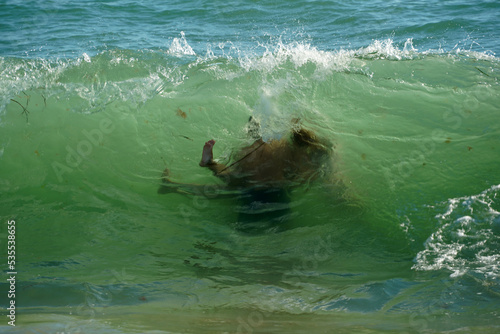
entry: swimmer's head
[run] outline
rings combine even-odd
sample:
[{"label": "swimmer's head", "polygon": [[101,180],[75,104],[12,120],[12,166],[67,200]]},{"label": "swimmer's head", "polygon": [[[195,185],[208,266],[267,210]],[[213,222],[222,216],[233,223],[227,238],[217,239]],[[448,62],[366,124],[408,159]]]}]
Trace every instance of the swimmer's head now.
[{"label": "swimmer's head", "polygon": [[261,138],[262,137],[260,129],[260,123],[255,117],[251,116],[250,115],[248,122],[246,126],[246,131],[248,134],[252,139],[257,140]]}]

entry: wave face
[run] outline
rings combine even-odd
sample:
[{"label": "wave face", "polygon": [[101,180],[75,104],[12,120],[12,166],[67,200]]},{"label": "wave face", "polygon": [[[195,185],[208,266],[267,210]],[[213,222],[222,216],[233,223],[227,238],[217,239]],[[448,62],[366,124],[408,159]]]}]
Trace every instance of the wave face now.
[{"label": "wave face", "polygon": [[[131,333],[148,331],[169,332],[258,332],[306,330],[313,324],[321,331],[412,332],[475,331],[495,334],[498,328],[500,202],[498,166],[500,162],[499,71],[495,1],[440,3],[428,11],[428,3],[303,1],[295,2],[180,2],[158,3],[49,1],[41,3],[8,2],[0,6],[0,43],[0,213],[2,221],[16,220],[18,310],[23,327],[33,331]],[[267,194],[228,189],[207,170],[198,166],[203,143],[215,138],[214,156],[222,163],[234,163],[237,150],[253,142],[249,117],[259,121],[258,133],[267,142],[287,137],[296,121],[323,139],[332,153],[328,162],[291,190]],[[175,193],[157,194],[165,167],[172,181],[203,186],[184,187]],[[2,224],[0,236],[7,236],[7,224]],[[12,328],[0,323],[0,331],[11,332]],[[8,284],[0,283],[7,296]]]}]

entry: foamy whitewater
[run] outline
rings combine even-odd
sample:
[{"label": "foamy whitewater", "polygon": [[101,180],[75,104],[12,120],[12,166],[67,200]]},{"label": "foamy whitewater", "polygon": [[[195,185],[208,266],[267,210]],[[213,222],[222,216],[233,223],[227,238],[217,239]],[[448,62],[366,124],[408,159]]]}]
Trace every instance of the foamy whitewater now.
[{"label": "foamy whitewater", "polygon": [[[333,1],[185,1],[109,2],[53,0],[42,3],[7,1],[0,4],[0,235],[2,267],[0,333],[368,333],[498,333],[500,325],[500,178],[499,5],[496,1],[465,2]],[[215,139],[214,156],[220,163],[235,163],[238,149],[251,144],[256,130],[267,143],[286,138],[298,123],[325,141],[332,153],[310,178],[286,192],[286,201],[248,200],[248,191],[230,190],[208,170],[198,165],[205,141]],[[173,182],[201,185],[197,190],[158,194],[164,168]],[[242,213],[257,213],[253,220],[241,221]],[[261,125],[253,130],[249,117]]]}]

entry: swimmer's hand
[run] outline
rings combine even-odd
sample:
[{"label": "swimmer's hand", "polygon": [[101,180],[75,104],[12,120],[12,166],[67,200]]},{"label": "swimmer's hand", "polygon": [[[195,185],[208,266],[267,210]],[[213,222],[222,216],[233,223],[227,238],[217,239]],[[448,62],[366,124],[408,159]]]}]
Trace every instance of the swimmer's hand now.
[{"label": "swimmer's hand", "polygon": [[157,191],[158,194],[176,193],[180,194],[189,195],[198,195],[203,194],[206,190],[206,185],[180,183],[169,180],[170,174],[169,169],[165,169],[162,175],[162,182],[159,187]]},{"label": "swimmer's hand", "polygon": [[169,187],[166,185],[173,184],[168,178],[170,174],[170,173],[167,167],[163,172],[161,177],[162,183],[159,187],[157,192],[160,194],[163,194],[176,191],[175,190],[175,189],[171,187]]},{"label": "swimmer's hand", "polygon": [[199,164],[202,167],[206,167],[214,164],[213,157],[213,147],[215,144],[215,139],[214,141],[213,139],[206,142],[203,148],[202,156],[201,160]]},{"label": "swimmer's hand", "polygon": [[198,185],[184,184],[172,181],[169,179],[170,173],[167,167],[163,172],[161,177],[162,182],[159,187],[157,191],[158,194],[175,193],[188,194],[192,194],[196,193],[196,188],[199,187]]}]

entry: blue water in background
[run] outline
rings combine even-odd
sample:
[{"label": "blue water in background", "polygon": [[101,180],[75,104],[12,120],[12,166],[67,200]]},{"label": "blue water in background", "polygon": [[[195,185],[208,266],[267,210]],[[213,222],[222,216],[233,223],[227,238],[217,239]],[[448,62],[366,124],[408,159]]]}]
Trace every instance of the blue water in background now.
[{"label": "blue water in background", "polygon": [[400,1],[160,1],[59,1],[5,1],[0,4],[1,56],[56,57],[78,57],[84,52],[91,55],[110,49],[150,49],[165,48],[183,31],[196,54],[205,53],[209,44],[212,51],[222,52],[234,47],[244,53],[272,40],[307,42],[321,50],[354,49],[369,45],[374,40],[392,39],[399,44],[413,38],[413,45],[420,50],[471,50],[495,54],[499,52],[498,39],[499,6],[497,1],[444,1],[440,2],[416,1],[409,3]]},{"label": "blue water in background", "polygon": [[[0,333],[84,333],[248,333],[252,332],[425,333],[446,331],[496,333],[500,326],[500,109],[500,44],[500,1],[306,1],[90,1],[4,1],[0,5],[0,248],[4,255],[8,219],[17,219],[18,328],[12,328],[0,321]],[[291,193],[289,224],[281,229],[252,234],[242,233],[235,221],[240,204],[217,194],[156,194],[162,170],[168,166],[174,181],[214,185],[214,178],[197,164],[204,141],[216,138],[215,156],[229,162],[234,149],[249,143],[244,127],[250,114],[261,121],[263,137],[268,140],[285,135],[291,119],[302,118],[305,127],[330,140],[335,154],[335,180],[347,186],[342,198],[326,176]],[[0,283],[1,308],[9,285]]]}]

